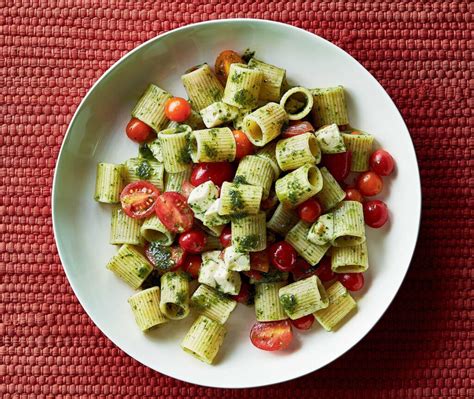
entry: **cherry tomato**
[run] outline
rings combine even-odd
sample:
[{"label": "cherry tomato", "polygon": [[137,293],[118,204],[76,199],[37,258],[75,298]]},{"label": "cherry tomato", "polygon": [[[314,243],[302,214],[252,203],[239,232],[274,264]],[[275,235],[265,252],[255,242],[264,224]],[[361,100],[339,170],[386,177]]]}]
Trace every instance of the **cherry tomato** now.
[{"label": "cherry tomato", "polygon": [[285,241],[281,241],[272,245],[269,250],[270,258],[272,264],[278,269],[284,272],[290,271],[294,268],[297,258],[297,254],[294,248],[290,244]]},{"label": "cherry tomato", "polygon": [[314,314],[310,314],[294,320],[290,320],[290,321],[293,325],[295,327],[300,330],[309,330],[312,326],[316,318],[312,315]]},{"label": "cherry tomato", "polygon": [[249,304],[249,302],[251,298],[251,288],[250,284],[245,281],[242,281],[241,287],[239,293],[230,297],[234,299],[234,300],[240,303],[245,304]]},{"label": "cherry tomato", "polygon": [[254,150],[253,144],[250,141],[247,136],[243,131],[239,130],[232,130],[236,144],[236,154],[235,159],[238,160],[242,158],[247,155],[253,154]]},{"label": "cherry tomato", "polygon": [[150,136],[152,132],[152,128],[143,122],[136,118],[132,118],[128,123],[126,127],[126,133],[129,138],[134,141],[139,142],[145,142]]},{"label": "cherry tomato", "polygon": [[291,124],[289,125],[281,134],[283,138],[288,138],[292,137],[309,132],[314,132],[315,130],[313,126],[309,122],[305,121],[294,121],[297,123]]},{"label": "cherry tomato", "polygon": [[386,176],[390,175],[393,171],[394,167],[394,160],[392,156],[386,150],[380,149],[372,153],[369,162],[371,170],[381,176]]},{"label": "cherry tomato", "polygon": [[180,97],[172,97],[166,101],[165,106],[165,113],[166,117],[172,121],[179,122],[183,122],[188,119],[191,113],[191,106],[189,102],[184,99]]},{"label": "cherry tomato", "polygon": [[183,265],[183,270],[189,274],[194,278],[197,279],[199,276],[199,272],[201,267],[202,261],[202,259],[200,255],[196,255],[190,254],[191,255],[187,255],[185,261]]},{"label": "cherry tomato", "polygon": [[321,164],[323,166],[325,166],[332,175],[338,182],[342,182],[348,175],[350,171],[351,166],[352,154],[350,150],[345,152],[336,154],[323,154]]},{"label": "cherry tomato", "polygon": [[232,245],[232,236],[231,227],[229,226],[225,226],[221,233],[220,237],[219,238],[221,245],[225,248],[226,248]]},{"label": "cherry tomato", "polygon": [[357,186],[361,194],[365,196],[373,196],[378,194],[382,191],[383,187],[383,182],[380,176],[373,172],[365,172],[360,174],[357,180]]},{"label": "cherry tomato", "polygon": [[220,53],[216,59],[215,64],[215,73],[218,78],[223,85],[225,85],[227,80],[228,75],[230,70],[231,63],[243,63],[243,61],[239,54],[232,50],[225,50]]},{"label": "cherry tomato", "polygon": [[350,291],[358,291],[363,288],[364,284],[364,278],[363,273],[346,273],[342,274],[338,274],[338,280]]},{"label": "cherry tomato", "polygon": [[357,201],[363,203],[363,197],[359,191],[355,188],[352,187],[348,187],[345,189],[346,195],[344,199],[344,200],[351,201]]},{"label": "cherry tomato", "polygon": [[250,332],[250,338],[253,345],[262,350],[271,351],[284,350],[292,343],[293,335],[290,322],[287,319],[282,321],[262,322],[255,323]]},{"label": "cherry tomato", "polygon": [[195,187],[190,182],[186,181],[182,182],[181,193],[186,199],[188,199],[191,192]]},{"label": "cherry tomato", "polygon": [[187,231],[192,228],[194,215],[191,209],[188,205],[185,197],[177,192],[165,192],[156,200],[155,211],[158,217],[168,230],[175,233],[182,233]]},{"label": "cherry tomato", "polygon": [[146,246],[145,250],[145,254],[147,258],[154,267],[157,268],[160,273],[164,273],[170,271],[175,271],[182,265],[185,260],[186,256],[185,251],[177,245],[169,246],[163,246],[156,242],[151,242]]},{"label": "cherry tomato", "polygon": [[310,275],[315,275],[315,271],[308,262],[307,262],[302,258],[297,258],[295,265],[292,271],[291,271],[293,278],[294,281],[296,281],[312,276]]},{"label": "cherry tomato", "polygon": [[365,223],[369,226],[373,228],[379,228],[383,226],[387,221],[389,216],[388,213],[388,208],[386,204],[382,201],[378,200],[372,200],[364,203],[363,206],[363,210]]},{"label": "cherry tomato", "polygon": [[250,254],[250,266],[252,270],[254,270],[265,273],[269,271],[270,264],[267,250],[262,250],[264,251],[252,252]]},{"label": "cherry tomato", "polygon": [[214,163],[201,163],[197,164],[193,170],[190,180],[191,184],[197,187],[201,184],[207,181],[212,181],[215,185],[221,186],[224,181],[232,181],[234,174],[234,168],[232,164],[228,162],[218,162]]},{"label": "cherry tomato", "polygon": [[335,273],[332,271],[331,266],[331,258],[326,256],[322,258],[322,259],[319,263],[316,270],[316,274],[322,282],[327,282],[333,280],[335,277]]},{"label": "cherry tomato", "polygon": [[269,210],[276,206],[277,205],[279,201],[277,196],[275,195],[270,194],[270,196],[266,199],[261,201],[261,208],[264,210]]},{"label": "cherry tomato", "polygon": [[198,254],[203,252],[207,242],[207,238],[204,232],[200,230],[194,229],[180,235],[179,240],[179,245],[187,252],[194,254]]},{"label": "cherry tomato", "polygon": [[152,184],[146,181],[138,181],[129,184],[121,191],[120,199],[123,211],[129,216],[135,219],[142,219],[152,214],[160,194],[159,190]]},{"label": "cherry tomato", "polygon": [[358,131],[353,131],[349,134],[355,135],[359,135],[362,133]]},{"label": "cherry tomato", "polygon": [[297,211],[300,219],[306,222],[311,223],[315,222],[318,219],[322,212],[321,206],[318,200],[314,198],[311,198],[297,206]]}]

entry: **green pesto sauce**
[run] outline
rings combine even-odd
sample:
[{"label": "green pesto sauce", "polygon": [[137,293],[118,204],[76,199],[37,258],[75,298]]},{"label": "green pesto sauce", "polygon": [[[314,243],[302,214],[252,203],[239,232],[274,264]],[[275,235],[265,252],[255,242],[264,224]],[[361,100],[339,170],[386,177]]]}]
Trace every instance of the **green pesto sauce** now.
[{"label": "green pesto sauce", "polygon": [[171,250],[169,247],[162,246],[157,242],[151,242],[148,249],[148,255],[152,260],[156,268],[163,273],[169,270],[173,265],[174,267],[175,262],[172,257]]},{"label": "green pesto sauce", "polygon": [[139,178],[143,180],[147,180],[151,177],[153,169],[148,161],[144,159],[140,164],[136,167],[135,172]]},{"label": "green pesto sauce", "polygon": [[149,144],[143,143],[145,144],[141,144],[139,148],[139,156],[144,159],[150,160],[154,160],[154,158],[153,154],[148,145]]},{"label": "green pesto sauce", "polygon": [[295,310],[298,303],[296,296],[292,294],[285,294],[281,296],[280,297],[280,302],[285,311],[289,313],[293,313]]},{"label": "green pesto sauce", "polygon": [[233,182],[236,184],[249,184],[245,176],[241,175],[237,175],[236,177],[235,175]]},{"label": "green pesto sauce", "polygon": [[147,274],[149,270],[148,265],[144,264],[141,264],[137,269],[137,276],[141,278],[144,278]]},{"label": "green pesto sauce", "polygon": [[275,269],[271,269],[266,273],[262,273],[262,278],[259,280],[255,282],[259,283],[268,283],[284,281],[287,279],[287,275],[280,271]]},{"label": "green pesto sauce", "polygon": [[186,302],[187,296],[186,292],[183,290],[176,292],[176,304],[184,304]]},{"label": "green pesto sauce", "polygon": [[253,104],[255,100],[253,95],[246,89],[242,89],[235,93],[235,94],[233,98],[234,101],[243,107],[252,105]]},{"label": "green pesto sauce", "polygon": [[243,251],[247,251],[257,247],[258,243],[259,243],[259,239],[258,235],[254,234],[252,234],[242,237],[238,237],[237,240],[239,244],[239,249]]},{"label": "green pesto sauce", "polygon": [[209,159],[216,159],[217,157],[217,149],[211,146],[207,143],[205,143],[204,146],[204,152]]},{"label": "green pesto sauce", "polygon": [[239,190],[235,189],[230,189],[229,192],[230,199],[232,207],[235,210],[242,209],[245,205],[244,200],[243,202],[242,194]]}]

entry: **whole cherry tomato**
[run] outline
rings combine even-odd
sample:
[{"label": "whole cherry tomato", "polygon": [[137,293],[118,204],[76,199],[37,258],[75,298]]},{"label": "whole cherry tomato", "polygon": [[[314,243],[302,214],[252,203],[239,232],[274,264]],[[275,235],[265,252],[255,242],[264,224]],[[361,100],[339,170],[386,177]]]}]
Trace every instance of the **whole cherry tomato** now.
[{"label": "whole cherry tomato", "polygon": [[195,168],[193,169],[190,181],[193,186],[197,186],[207,181],[212,181],[215,185],[221,186],[224,181],[232,181],[234,174],[234,168],[232,164],[228,162],[218,162],[214,163],[202,163],[196,164]]},{"label": "whole cherry tomato", "polygon": [[232,245],[232,236],[231,227],[229,226],[225,226],[221,233],[220,237],[219,238],[221,245],[225,248],[226,248]]},{"label": "whole cherry tomato", "polygon": [[363,203],[363,197],[359,191],[356,188],[352,187],[348,187],[345,189],[346,195],[344,199],[344,200],[351,201],[355,201]]},{"label": "whole cherry tomato", "polygon": [[382,191],[383,187],[383,182],[380,176],[373,172],[365,172],[360,174],[357,180],[357,186],[361,194],[365,196],[374,196],[378,194]]},{"label": "whole cherry tomato", "polygon": [[165,114],[167,118],[173,121],[178,122],[183,122],[188,119],[191,113],[191,106],[189,102],[184,99],[180,97],[174,97],[167,100],[165,104]]},{"label": "whole cherry tomato", "polygon": [[297,211],[300,219],[306,222],[311,223],[315,222],[318,219],[322,212],[321,206],[318,200],[314,198],[311,198],[297,206]]},{"label": "whole cherry tomato", "polygon": [[342,274],[338,274],[338,280],[350,291],[358,291],[363,288],[364,284],[364,278],[363,273],[346,273]]},{"label": "whole cherry tomato", "polygon": [[127,125],[126,129],[126,133],[129,138],[134,141],[142,143],[147,140],[150,136],[152,132],[152,128],[147,125],[143,122],[136,118],[132,118]]},{"label": "whole cherry tomato", "polygon": [[309,330],[312,326],[316,318],[312,315],[314,314],[310,314],[294,320],[290,320],[290,321],[297,329],[302,330]]},{"label": "whole cherry tomato", "polygon": [[207,242],[207,238],[205,233],[203,231],[195,229],[186,232],[180,235],[179,240],[179,244],[185,251],[193,254],[197,254],[203,252]]},{"label": "whole cherry tomato", "polygon": [[272,264],[278,269],[284,272],[290,271],[294,268],[297,258],[297,254],[294,248],[290,244],[285,241],[281,241],[272,245],[269,250],[270,259]]},{"label": "whole cherry tomato", "polygon": [[373,228],[379,228],[383,226],[387,221],[389,216],[388,211],[387,205],[382,201],[378,200],[372,200],[370,201],[366,201],[363,205],[363,210],[365,223],[369,226]]},{"label": "whole cherry tomato", "polygon": [[381,176],[388,176],[393,172],[395,164],[393,157],[386,150],[380,149],[372,153],[369,162],[371,170]]}]

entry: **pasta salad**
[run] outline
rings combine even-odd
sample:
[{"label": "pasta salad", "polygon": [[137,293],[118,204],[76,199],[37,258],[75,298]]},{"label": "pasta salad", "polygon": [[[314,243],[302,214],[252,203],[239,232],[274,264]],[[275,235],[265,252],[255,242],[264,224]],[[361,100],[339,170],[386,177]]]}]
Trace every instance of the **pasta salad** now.
[{"label": "pasta salad", "polygon": [[256,322],[249,333],[251,341],[257,348],[270,351],[283,350],[291,345],[294,329],[307,330],[316,322],[328,331],[335,331],[358,306],[350,292],[361,290],[369,263],[365,226],[380,228],[389,220],[385,202],[370,198],[383,190],[383,176],[391,175],[395,160],[383,149],[373,151],[374,136],[350,126],[343,86],[310,89],[288,84],[285,69],[267,63],[248,53],[242,55],[227,49],[217,56],[214,69],[206,63],[191,68],[180,77],[189,99],[176,97],[154,84],[149,84],[133,109],[125,132],[131,140],[140,143],[138,154],[120,164],[102,162],[97,165],[95,201],[112,204],[110,243],[119,247],[106,267],[136,291],[128,300],[137,325],[145,333],[161,324],[193,316],[194,322],[180,344],[183,350],[209,364],[214,361],[226,334],[226,322],[238,304],[254,305]]}]

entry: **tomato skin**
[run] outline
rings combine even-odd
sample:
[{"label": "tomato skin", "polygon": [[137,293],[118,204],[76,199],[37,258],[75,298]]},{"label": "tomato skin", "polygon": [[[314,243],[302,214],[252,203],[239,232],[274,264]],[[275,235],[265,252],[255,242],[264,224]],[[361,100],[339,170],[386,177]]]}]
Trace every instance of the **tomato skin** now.
[{"label": "tomato skin", "polygon": [[253,345],[262,350],[271,351],[283,350],[289,347],[293,339],[293,335],[291,325],[287,319],[282,321],[260,322],[255,323],[252,328],[250,334],[250,338]]},{"label": "tomato skin", "polygon": [[386,204],[382,201],[378,200],[373,200],[367,201],[363,204],[363,210],[365,223],[370,227],[375,228],[379,228],[383,226],[387,222],[389,217],[388,212],[388,208]]},{"label": "tomato skin", "polygon": [[254,153],[254,147],[244,132],[240,130],[233,130],[232,133],[233,133],[236,144],[236,154],[235,159],[238,160],[242,159],[244,156],[249,155]]},{"label": "tomato skin", "polygon": [[267,250],[262,250],[264,251],[252,252],[250,254],[250,266],[252,270],[254,270],[265,273],[269,271],[270,265],[269,258]]},{"label": "tomato skin", "polygon": [[302,258],[298,257],[295,263],[294,267],[292,271],[293,280],[296,281],[309,277],[312,275],[315,275],[315,270],[312,269],[310,264],[307,262]]},{"label": "tomato skin", "polygon": [[275,267],[281,271],[285,272],[293,270],[296,263],[297,258],[297,254],[294,248],[290,244],[285,241],[281,241],[272,245],[269,250],[270,258],[271,262]]},{"label": "tomato skin", "polygon": [[186,199],[188,199],[190,194],[195,187],[190,182],[186,181],[182,182],[181,193]]},{"label": "tomato skin", "polygon": [[245,281],[242,281],[241,287],[239,293],[236,295],[232,295],[231,298],[240,303],[245,304],[249,304],[251,297],[251,288],[250,284]]},{"label": "tomato skin", "polygon": [[179,244],[181,248],[185,251],[192,254],[198,254],[203,252],[207,242],[207,238],[204,232],[196,229],[193,229],[187,232],[180,235],[179,240]]},{"label": "tomato skin", "polygon": [[336,181],[341,182],[349,175],[351,166],[352,156],[352,151],[346,151],[346,152],[335,154],[323,154],[322,157],[321,165],[326,167],[328,170],[336,180]]},{"label": "tomato skin", "polygon": [[345,273],[343,274],[339,274],[338,277],[338,281],[340,281],[344,286],[344,287],[350,291],[358,291],[362,289],[364,285],[364,278],[363,273]]},{"label": "tomato skin", "polygon": [[140,180],[129,184],[123,189],[120,195],[121,206],[124,212],[130,217],[137,219],[141,219],[145,218],[153,213],[158,198],[160,194],[159,190],[152,184],[147,181]]},{"label": "tomato skin", "polygon": [[344,200],[349,201],[356,201],[362,203],[363,203],[364,200],[362,195],[356,188],[352,187],[348,187],[345,189],[346,195],[344,199]]},{"label": "tomato skin", "polygon": [[294,320],[290,320],[293,326],[300,330],[309,330],[312,326],[316,318],[312,315],[314,314],[310,314]]},{"label": "tomato skin", "polygon": [[300,219],[306,222],[311,223],[315,222],[318,219],[322,212],[321,206],[318,200],[314,198],[310,198],[301,204],[297,206],[297,211]]},{"label": "tomato skin", "polygon": [[188,254],[183,265],[183,270],[189,274],[195,279],[199,278],[199,273],[202,263],[202,259],[200,255],[190,254],[189,256]]},{"label": "tomato skin", "polygon": [[288,138],[303,134],[309,132],[314,132],[315,130],[311,123],[306,121],[294,121],[297,123],[291,124],[282,132],[281,136],[284,138]]},{"label": "tomato skin", "polygon": [[156,200],[155,211],[158,217],[168,230],[177,233],[183,233],[191,229],[193,224],[194,216],[193,212],[187,203],[186,198],[178,192],[165,192]]},{"label": "tomato skin", "polygon": [[263,278],[262,273],[256,270],[249,270],[251,271],[246,271],[242,273],[247,276],[249,278],[251,278],[257,281],[262,279]]},{"label": "tomato skin", "polygon": [[229,226],[225,226],[219,238],[221,245],[225,248],[226,248],[232,245],[231,239],[232,241],[232,236],[231,227]]},{"label": "tomato skin", "polygon": [[374,172],[381,176],[388,176],[393,172],[395,164],[394,160],[390,153],[382,149],[380,149],[373,152],[369,160],[370,169]]},{"label": "tomato skin", "polygon": [[200,163],[195,166],[191,174],[190,183],[196,187],[203,183],[207,181],[211,181],[218,186],[222,185],[224,181],[232,181],[235,174],[234,167],[231,163],[227,162],[217,162],[215,163]]},{"label": "tomato skin", "polygon": [[233,50],[225,50],[220,53],[216,59],[215,64],[215,73],[217,77],[224,86],[227,80],[230,69],[231,63],[243,63],[241,56]]},{"label": "tomato skin", "polygon": [[365,196],[374,196],[378,194],[382,191],[383,187],[383,181],[380,176],[373,172],[365,172],[360,174],[357,180],[357,187],[361,194]]},{"label": "tomato skin", "polygon": [[126,127],[126,133],[129,138],[134,141],[141,143],[147,141],[150,136],[152,132],[152,128],[147,125],[143,122],[136,118],[131,118]]},{"label": "tomato skin", "polygon": [[156,242],[150,242],[145,248],[145,254],[147,258],[154,267],[159,270],[160,273],[164,273],[170,271],[174,271],[180,268],[184,262],[186,258],[186,254],[184,250],[177,245],[173,245],[169,247],[162,246]]},{"label": "tomato skin", "polygon": [[327,282],[333,280],[336,276],[334,272],[332,271],[331,266],[331,259],[325,255],[319,263],[315,273],[319,278],[322,282]]},{"label": "tomato skin", "polygon": [[166,117],[172,121],[179,122],[183,122],[188,119],[191,113],[191,107],[190,103],[186,100],[180,97],[172,97],[166,101],[165,106],[165,113]]}]

